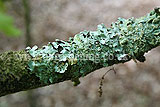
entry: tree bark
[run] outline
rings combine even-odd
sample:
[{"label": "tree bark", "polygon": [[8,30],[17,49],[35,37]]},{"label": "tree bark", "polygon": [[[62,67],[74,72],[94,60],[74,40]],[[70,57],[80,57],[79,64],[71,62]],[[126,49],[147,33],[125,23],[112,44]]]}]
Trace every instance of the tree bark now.
[{"label": "tree bark", "polygon": [[[75,85],[79,84],[79,78],[84,76],[100,68],[110,66],[114,64],[123,63],[128,61],[132,59],[137,60],[141,62],[145,61],[144,53],[160,45],[160,8],[156,8],[145,16],[137,19],[132,18],[128,19],[119,18],[117,22],[113,23],[112,24],[111,28],[107,28],[102,24],[98,26],[97,31],[84,31],[76,34],[74,38],[70,38],[68,41],[56,40],[56,42],[49,43],[41,48],[37,48],[37,46],[32,47],[34,48],[27,47],[26,50],[14,51],[6,52],[0,54],[0,96],[2,96],[13,93],[27,90],[62,82],[67,80],[71,80],[75,82]],[[86,55],[85,57],[82,55]]]}]

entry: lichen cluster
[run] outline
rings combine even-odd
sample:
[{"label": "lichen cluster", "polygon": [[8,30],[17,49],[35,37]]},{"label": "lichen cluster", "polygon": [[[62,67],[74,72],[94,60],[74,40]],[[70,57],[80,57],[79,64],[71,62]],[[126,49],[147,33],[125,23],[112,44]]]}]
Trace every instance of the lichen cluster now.
[{"label": "lichen cluster", "polygon": [[[59,74],[63,74],[67,71],[69,66],[76,68],[74,73],[75,80],[81,76],[82,76],[96,69],[96,64],[104,67],[112,65],[117,63],[124,62],[131,59],[136,59],[143,62],[145,60],[144,53],[157,46],[160,45],[160,12],[159,7],[147,15],[138,19],[133,18],[127,19],[122,18],[118,18],[117,22],[111,24],[111,28],[106,28],[104,24],[99,24],[96,31],[84,31],[77,34],[72,38],[72,37],[67,41],[58,40],[57,38],[55,42],[51,42],[41,48],[35,46],[31,48],[27,46],[26,51],[32,56],[32,60],[29,61],[28,66],[30,73],[33,73],[40,78],[40,80],[46,83],[51,82],[49,83],[54,83],[54,78]],[[109,57],[112,56],[112,58]]]}]

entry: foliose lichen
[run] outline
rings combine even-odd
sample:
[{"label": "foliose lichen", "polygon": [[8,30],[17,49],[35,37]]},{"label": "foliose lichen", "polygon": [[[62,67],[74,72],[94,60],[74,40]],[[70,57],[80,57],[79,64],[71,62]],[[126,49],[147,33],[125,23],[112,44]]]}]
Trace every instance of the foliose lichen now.
[{"label": "foliose lichen", "polygon": [[124,60],[136,59],[142,62],[145,61],[144,53],[157,46],[160,44],[160,9],[156,8],[155,10],[150,13],[146,16],[137,19],[133,18],[126,19],[122,18],[118,18],[117,22],[111,24],[111,28],[106,28],[104,24],[99,24],[96,31],[88,31],[86,30],[77,34],[72,38],[71,36],[68,41],[58,40],[57,38],[55,42],[51,42],[41,48],[35,46],[31,48],[29,47],[26,48],[27,52],[32,56],[32,60],[29,61],[28,66],[30,73],[34,73],[44,82],[52,82],[54,81],[53,77],[57,74],[54,73],[64,74],[67,71],[69,66],[75,67],[74,76],[73,81],[82,76],[86,74],[96,68],[95,64],[102,65],[100,66],[105,67],[121,62],[125,62]]}]

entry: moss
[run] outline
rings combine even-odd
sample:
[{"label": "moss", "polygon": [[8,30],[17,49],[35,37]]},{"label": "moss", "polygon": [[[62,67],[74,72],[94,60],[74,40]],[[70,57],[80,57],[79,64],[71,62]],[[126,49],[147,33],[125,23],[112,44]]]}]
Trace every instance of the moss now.
[{"label": "moss", "polygon": [[19,51],[15,52],[11,51],[10,52],[6,52],[2,54],[0,54],[0,77],[1,81],[6,81],[8,78],[10,81],[14,81],[15,79],[18,80],[24,75],[27,73],[27,68],[26,70],[27,66],[28,60],[30,57],[31,56],[27,55],[25,51]]}]

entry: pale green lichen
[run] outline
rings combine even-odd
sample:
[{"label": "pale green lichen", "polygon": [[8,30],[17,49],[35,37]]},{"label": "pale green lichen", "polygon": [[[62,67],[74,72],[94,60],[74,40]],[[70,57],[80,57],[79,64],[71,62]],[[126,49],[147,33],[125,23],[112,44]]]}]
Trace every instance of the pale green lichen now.
[{"label": "pale green lichen", "polygon": [[[98,25],[97,31],[86,31],[86,30],[75,35],[73,39],[72,36],[68,41],[56,40],[56,42],[49,43],[49,44],[39,49],[36,45],[32,48],[27,48],[27,52],[33,57],[28,64],[29,69],[31,73],[35,73],[42,81],[46,83],[54,81],[53,77],[57,74],[54,73],[65,73],[70,65],[75,69],[71,71],[74,75],[72,81],[77,80],[81,76],[83,76],[87,74],[100,66],[104,67],[112,65],[117,63],[124,62],[131,59],[137,59],[142,62],[145,61],[144,53],[157,46],[160,44],[160,12],[159,8],[157,8],[147,15],[138,19],[130,18],[131,19],[118,18],[118,22],[112,23],[111,28],[106,28],[104,24]],[[113,59],[108,58],[112,55]],[[85,58],[87,54],[89,57]],[[97,66],[92,65],[98,65]]]}]

